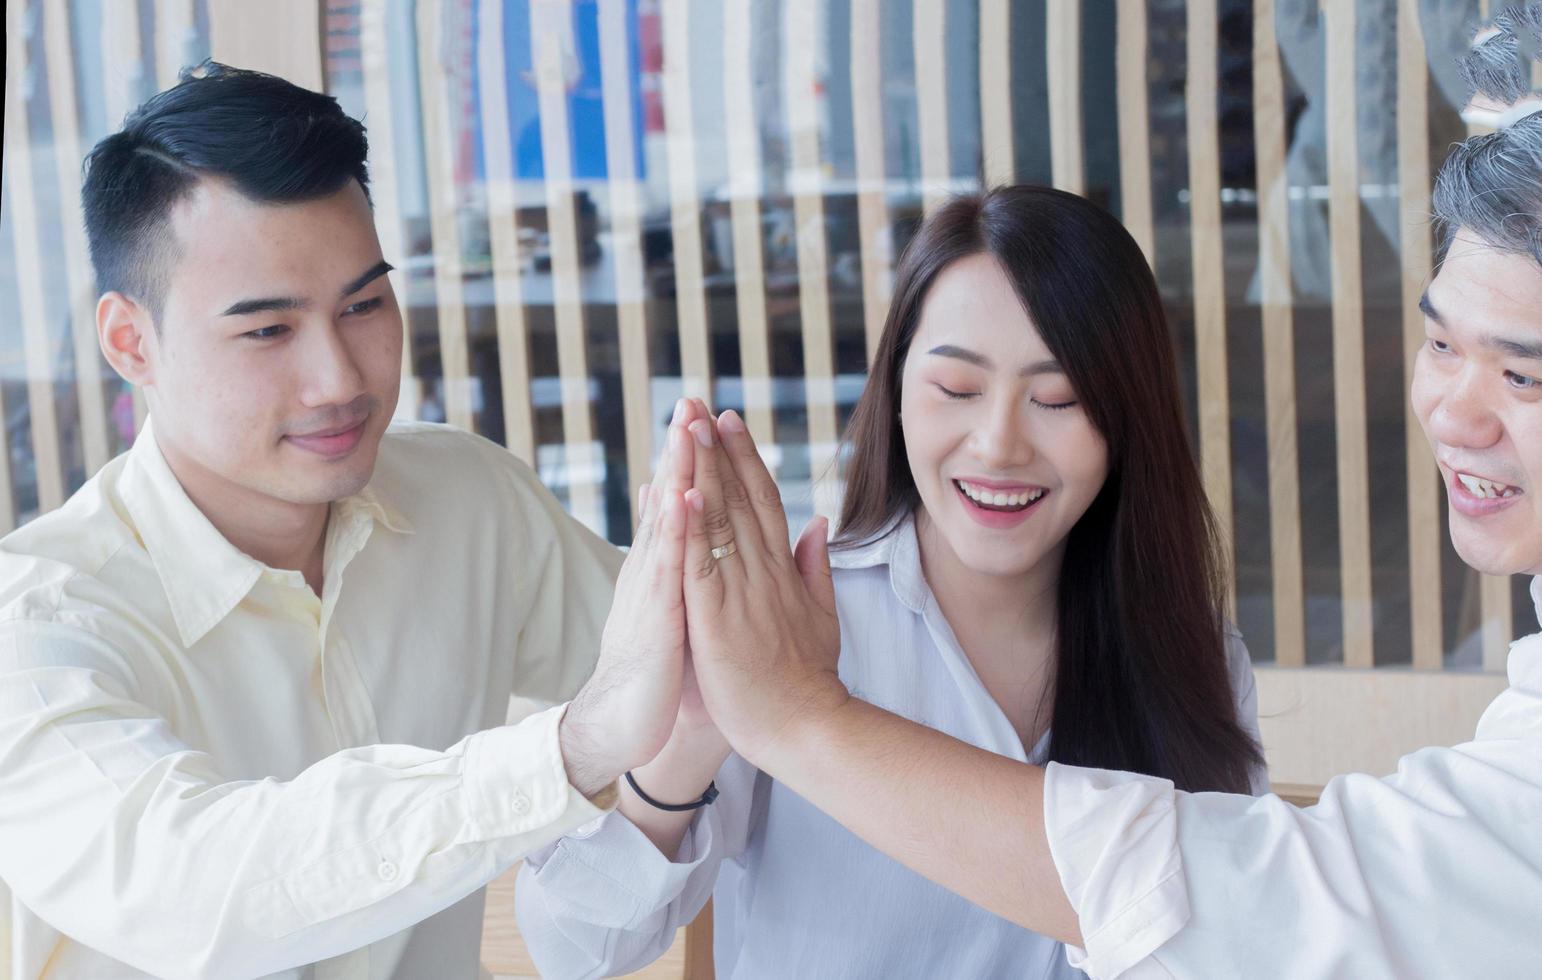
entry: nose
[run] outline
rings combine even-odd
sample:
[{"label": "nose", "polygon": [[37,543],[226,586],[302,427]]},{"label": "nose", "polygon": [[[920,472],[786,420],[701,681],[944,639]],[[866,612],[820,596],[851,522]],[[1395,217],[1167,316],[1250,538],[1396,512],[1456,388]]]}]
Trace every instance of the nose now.
[{"label": "nose", "polygon": [[1034,459],[1033,444],[1021,410],[1020,399],[1008,397],[995,397],[986,403],[986,414],[973,434],[974,451],[982,464],[995,470],[1004,470],[1025,465]]},{"label": "nose", "polygon": [[1472,449],[1485,449],[1494,445],[1502,437],[1503,429],[1474,370],[1463,370],[1444,380],[1435,391],[1436,399],[1429,417],[1430,434],[1439,443],[1453,448]]},{"label": "nose", "polygon": [[304,362],[299,368],[305,380],[302,397],[307,407],[322,407],[349,404],[366,390],[363,374],[338,325],[331,322],[318,323],[306,330],[309,342],[299,345]]}]

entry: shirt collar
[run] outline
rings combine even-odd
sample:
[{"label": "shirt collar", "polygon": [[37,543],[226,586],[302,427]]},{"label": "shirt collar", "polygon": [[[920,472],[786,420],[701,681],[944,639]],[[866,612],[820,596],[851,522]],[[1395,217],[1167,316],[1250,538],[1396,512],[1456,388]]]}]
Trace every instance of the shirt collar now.
[{"label": "shirt collar", "polygon": [[1534,605],[1534,609],[1540,625],[1542,625],[1542,574],[1533,578],[1530,590]]},{"label": "shirt collar", "polygon": [[831,567],[853,569],[888,565],[891,588],[906,607],[918,614],[924,612],[930,593],[923,576],[913,512],[908,510],[892,520],[886,527],[871,538],[854,546],[831,551]]},{"label": "shirt collar", "polygon": [[[161,581],[183,647],[191,647],[232,611],[269,568],[235,547],[215,527],[186,494],[156,442],[149,418],[131,448],[117,491]],[[375,521],[398,533],[413,533],[412,525],[377,488],[368,485],[359,493],[333,503],[330,520],[348,525]]]}]

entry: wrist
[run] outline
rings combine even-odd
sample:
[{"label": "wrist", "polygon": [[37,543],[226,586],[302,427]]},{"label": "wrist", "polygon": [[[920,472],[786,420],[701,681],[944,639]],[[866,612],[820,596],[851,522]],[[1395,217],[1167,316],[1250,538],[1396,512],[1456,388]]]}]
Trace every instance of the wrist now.
[{"label": "wrist", "polygon": [[686,732],[677,726],[668,743],[651,761],[630,770],[651,798],[672,803],[680,803],[699,798],[716,775],[731,750],[727,743],[714,727]]},{"label": "wrist", "polygon": [[800,765],[812,753],[817,754],[825,740],[833,736],[839,728],[839,721],[853,697],[836,675],[832,673],[816,682],[811,682],[805,691],[790,699],[794,706],[783,712],[783,720],[763,738],[751,740],[748,746],[734,745],[756,767],[780,779],[778,773]]},{"label": "wrist", "polygon": [[617,781],[627,766],[617,759],[613,750],[615,740],[607,737],[602,727],[595,724],[588,717],[578,698],[566,707],[558,728],[559,745],[569,783],[587,798],[592,799]]}]

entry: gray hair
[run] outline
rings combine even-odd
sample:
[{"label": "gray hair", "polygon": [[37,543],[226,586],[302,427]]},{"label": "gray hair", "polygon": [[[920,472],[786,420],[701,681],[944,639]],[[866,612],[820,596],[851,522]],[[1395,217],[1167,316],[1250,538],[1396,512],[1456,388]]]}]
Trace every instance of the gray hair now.
[{"label": "gray hair", "polygon": [[1438,232],[1437,267],[1443,260],[1458,229],[1465,229],[1501,251],[1529,255],[1542,266],[1542,111],[1522,118],[1509,127],[1459,143],[1442,166],[1436,178],[1433,196],[1434,215]]},{"label": "gray hair", "polygon": [[1459,60],[1459,69],[1472,94],[1483,94],[1501,103],[1513,103],[1533,92],[1530,62],[1542,58],[1542,2],[1529,2],[1508,7],[1479,29],[1479,33],[1491,29],[1493,33],[1473,45],[1469,53]]}]

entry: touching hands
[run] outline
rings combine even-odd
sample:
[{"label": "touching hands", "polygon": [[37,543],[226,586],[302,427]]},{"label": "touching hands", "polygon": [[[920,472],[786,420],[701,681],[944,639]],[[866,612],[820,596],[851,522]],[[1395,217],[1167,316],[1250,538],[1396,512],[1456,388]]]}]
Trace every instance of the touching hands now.
[{"label": "touching hands", "polygon": [[758,766],[800,722],[816,712],[837,708],[850,697],[836,674],[840,637],[827,545],[827,520],[817,517],[803,530],[795,548],[788,547],[788,529],[778,490],[740,416],[726,411],[715,428],[693,423],[696,440],[692,489],[687,490],[688,520],[683,589],[695,672],[707,710],[735,750]]},{"label": "touching hands", "polygon": [[637,535],[621,572],[595,673],[570,705],[562,723],[563,751],[573,785],[590,796],[629,768],[653,797],[675,803],[699,796],[731,747],[753,762],[772,751],[800,717],[844,703],[848,696],[836,673],[839,632],[826,543],[827,521],[818,517],[806,527],[795,549],[788,546],[788,530],[778,490],[741,418],[731,411],[715,420],[700,401],[681,400],[670,427],[665,454],[652,484],[642,491]]},{"label": "touching hands", "polygon": [[681,400],[668,431],[664,457],[652,483],[639,491],[638,530],[618,579],[595,671],[567,708],[558,733],[570,783],[589,797],[615,781],[622,773],[653,758],[669,738],[680,704],[686,640],[682,585],[686,507],[682,495],[690,485],[694,460],[688,426],[696,419],[697,405]]}]

